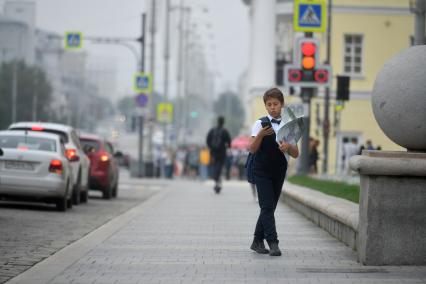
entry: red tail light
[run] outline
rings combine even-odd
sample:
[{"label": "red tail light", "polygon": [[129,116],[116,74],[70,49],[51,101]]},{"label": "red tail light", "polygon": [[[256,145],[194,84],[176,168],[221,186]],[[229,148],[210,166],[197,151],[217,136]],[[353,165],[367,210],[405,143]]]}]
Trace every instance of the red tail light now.
[{"label": "red tail light", "polygon": [[55,160],[51,160],[50,164],[49,169],[50,172],[58,174],[62,174],[63,170],[62,162],[59,160],[53,159]]},{"label": "red tail light", "polygon": [[41,126],[32,126],[31,129],[33,131],[42,131],[45,129]]},{"label": "red tail light", "polygon": [[99,161],[105,162],[109,160],[109,156],[105,154],[101,154],[99,159],[101,160]]},{"label": "red tail light", "polygon": [[17,150],[23,151],[27,151],[29,148],[26,146],[19,146],[18,145]]},{"label": "red tail light", "polygon": [[67,149],[65,153],[65,154],[69,161],[78,161],[79,159],[78,155],[77,154],[77,150],[75,149]]}]

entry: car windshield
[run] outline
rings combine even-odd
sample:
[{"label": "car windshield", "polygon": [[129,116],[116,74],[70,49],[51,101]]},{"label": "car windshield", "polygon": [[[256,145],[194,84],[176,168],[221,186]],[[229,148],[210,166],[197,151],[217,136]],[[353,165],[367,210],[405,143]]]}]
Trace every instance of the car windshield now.
[{"label": "car windshield", "polygon": [[82,145],[83,149],[87,150],[91,148],[92,148],[91,151],[93,152],[95,152],[99,151],[100,145],[98,141],[92,140],[81,138],[80,137],[80,141]]},{"label": "car windshield", "polygon": [[5,135],[0,135],[0,148],[7,149],[23,149],[43,151],[52,152],[56,152],[56,143],[54,139],[45,138],[37,137],[23,136],[9,135],[11,136]]}]

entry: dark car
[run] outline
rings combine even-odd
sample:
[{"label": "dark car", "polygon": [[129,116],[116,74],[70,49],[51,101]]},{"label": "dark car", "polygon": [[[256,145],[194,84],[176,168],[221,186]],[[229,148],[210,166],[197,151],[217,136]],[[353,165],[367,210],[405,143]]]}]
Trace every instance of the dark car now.
[{"label": "dark car", "polygon": [[79,137],[85,151],[91,162],[89,177],[89,188],[92,190],[98,190],[102,191],[104,199],[109,199],[112,197],[117,197],[118,191],[119,167],[118,162],[114,156],[114,150],[111,143],[100,136],[88,134],[83,134]]}]

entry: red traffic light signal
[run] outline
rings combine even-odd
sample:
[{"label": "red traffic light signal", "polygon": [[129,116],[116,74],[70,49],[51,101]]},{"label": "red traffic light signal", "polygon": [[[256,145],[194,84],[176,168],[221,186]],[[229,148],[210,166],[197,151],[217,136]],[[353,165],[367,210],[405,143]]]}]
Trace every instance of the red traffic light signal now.
[{"label": "red traffic light signal", "polygon": [[288,80],[292,82],[297,82],[301,81],[302,77],[302,71],[298,69],[290,69],[288,72]]},{"label": "red traffic light signal", "polygon": [[311,56],[315,55],[316,50],[316,46],[315,43],[311,42],[303,42],[301,46],[301,50],[303,55],[306,56]]},{"label": "red traffic light signal", "polygon": [[324,83],[328,81],[328,78],[329,74],[328,70],[324,69],[320,69],[315,71],[314,76],[315,81],[319,83]]},{"label": "red traffic light signal", "polygon": [[316,60],[317,54],[316,56],[317,49],[317,45],[312,41],[302,41],[300,46],[301,58],[301,67],[306,70],[310,70],[314,68],[316,64]]},{"label": "red traffic light signal", "polygon": [[292,87],[296,86],[301,87],[308,87],[313,88],[327,86],[331,86],[332,78],[332,69],[330,65],[325,65],[320,63],[319,52],[320,54],[320,41],[315,38],[300,37],[295,39],[294,46],[293,64],[284,65],[284,82],[285,86]]}]

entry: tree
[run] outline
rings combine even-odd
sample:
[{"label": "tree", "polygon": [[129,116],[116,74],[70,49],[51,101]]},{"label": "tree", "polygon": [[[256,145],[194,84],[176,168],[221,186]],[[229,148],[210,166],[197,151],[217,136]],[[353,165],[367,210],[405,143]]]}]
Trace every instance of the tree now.
[{"label": "tree", "polygon": [[117,107],[119,111],[122,115],[130,116],[133,113],[136,106],[135,102],[135,98],[131,96],[127,96],[122,98],[117,102]]},{"label": "tree", "polygon": [[229,131],[232,137],[236,137],[240,132],[244,124],[245,118],[245,111],[241,100],[238,95],[232,92],[228,91],[221,94],[214,104],[214,110],[217,116],[224,116],[226,121],[225,125]]},{"label": "tree", "polygon": [[17,96],[16,117],[17,121],[31,121],[33,117],[33,112],[34,106],[36,111],[38,120],[47,120],[51,117],[52,113],[50,102],[51,98],[52,90],[50,83],[48,82],[44,71],[37,67],[32,67],[28,66],[23,62],[14,61],[14,62],[3,63],[0,67],[0,129],[6,129],[12,122],[12,89],[14,68],[16,68],[17,80]]}]

